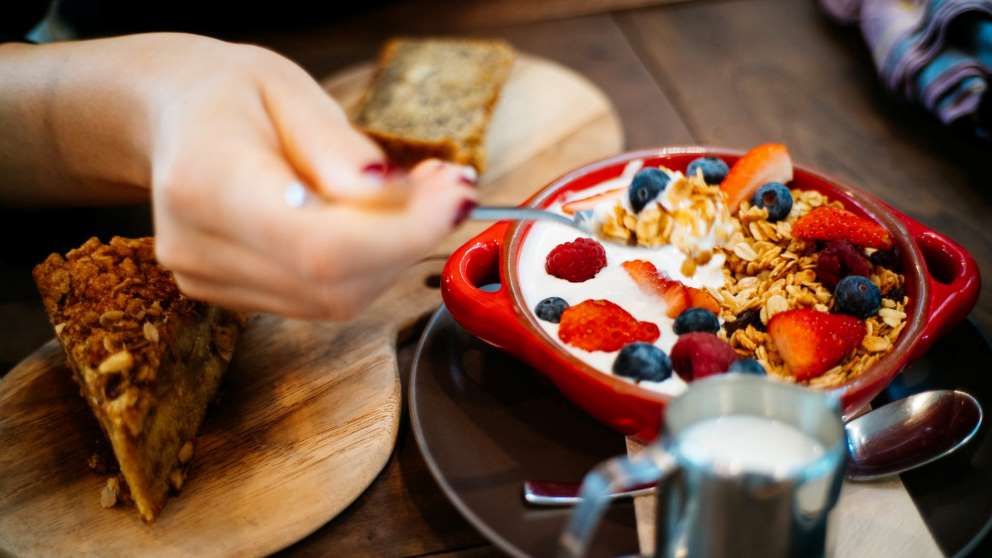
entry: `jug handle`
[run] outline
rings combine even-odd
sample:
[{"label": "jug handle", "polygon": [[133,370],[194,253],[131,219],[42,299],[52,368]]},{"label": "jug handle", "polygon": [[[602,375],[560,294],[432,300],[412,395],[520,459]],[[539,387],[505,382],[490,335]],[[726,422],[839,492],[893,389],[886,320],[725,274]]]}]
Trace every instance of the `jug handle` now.
[{"label": "jug handle", "polygon": [[629,490],[638,486],[651,483],[664,482],[671,474],[679,469],[677,462],[660,444],[656,443],[648,446],[632,457],[618,456],[601,463],[585,476],[580,491],[581,500],[574,508],[566,528],[559,540],[557,558],[578,558],[586,555],[602,517],[612,499],[611,495],[616,492]]}]

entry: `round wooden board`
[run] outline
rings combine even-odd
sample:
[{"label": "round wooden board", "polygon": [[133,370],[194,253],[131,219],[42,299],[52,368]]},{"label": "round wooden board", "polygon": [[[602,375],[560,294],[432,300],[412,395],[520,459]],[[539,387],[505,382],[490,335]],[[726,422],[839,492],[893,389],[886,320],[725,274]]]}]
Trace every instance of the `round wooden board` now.
[{"label": "round wooden board", "polygon": [[[420,262],[358,319],[345,324],[292,321],[272,316],[257,316],[246,329],[221,391],[220,404],[210,411],[199,436],[191,474],[180,495],[171,499],[153,525],[143,524],[133,508],[101,509],[98,496],[105,478],[89,471],[85,464],[101,435],[73,383],[58,345],[51,340],[9,372],[0,383],[0,552],[29,556],[260,556],[276,551],[309,534],[334,517],[364,491],[388,460],[397,434],[401,404],[395,345],[398,332],[440,304],[440,295],[429,278],[440,272],[445,254],[486,225],[473,224],[457,230],[436,249],[439,256]],[[619,152],[623,147],[620,123],[606,97],[584,78],[556,64],[524,56],[516,63],[493,118],[487,140],[489,166],[480,183],[481,199],[494,203],[518,203],[556,176],[583,163]],[[328,91],[349,108],[359,98],[371,75],[372,65],[354,67],[324,81]]]}]

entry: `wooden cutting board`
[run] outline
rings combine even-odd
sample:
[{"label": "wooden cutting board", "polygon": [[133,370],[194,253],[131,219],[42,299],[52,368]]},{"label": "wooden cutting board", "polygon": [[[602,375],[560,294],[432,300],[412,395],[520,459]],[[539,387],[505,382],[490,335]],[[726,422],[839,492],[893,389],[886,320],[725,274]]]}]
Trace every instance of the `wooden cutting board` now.
[{"label": "wooden cutting board", "polygon": [[[345,508],[372,482],[391,454],[402,409],[395,348],[403,329],[441,303],[436,279],[447,253],[486,225],[474,224],[456,231],[436,250],[439,255],[421,262],[356,320],[348,323],[315,323],[260,316],[251,321],[236,352],[218,406],[210,412],[198,440],[192,471],[181,494],[171,500],[154,524],[144,525],[132,508],[101,509],[98,497],[105,478],[89,471],[85,464],[101,434],[69,377],[59,346],[51,340],[9,372],[0,384],[0,554],[32,556],[258,556],[274,552],[311,533]],[[524,56],[515,65],[494,116],[487,142],[490,165],[480,184],[481,199],[494,203],[517,203],[556,176],[583,163],[619,152],[623,148],[621,124],[606,97],[586,79],[552,62]],[[371,66],[362,64],[325,81],[326,89],[348,107],[360,96],[371,74]]]}]

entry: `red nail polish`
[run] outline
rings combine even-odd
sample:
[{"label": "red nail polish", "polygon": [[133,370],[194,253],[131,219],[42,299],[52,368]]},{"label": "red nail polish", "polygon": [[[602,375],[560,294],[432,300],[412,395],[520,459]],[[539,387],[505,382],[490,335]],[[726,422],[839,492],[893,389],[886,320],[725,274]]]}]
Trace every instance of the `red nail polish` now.
[{"label": "red nail polish", "polygon": [[397,167],[388,162],[373,162],[366,165],[362,168],[362,173],[365,174],[375,176],[380,178],[384,178],[388,175],[396,171]]},{"label": "red nail polish", "polygon": [[468,218],[472,210],[478,205],[476,201],[469,199],[464,199],[460,205],[456,213],[453,223],[454,226],[458,226]]}]

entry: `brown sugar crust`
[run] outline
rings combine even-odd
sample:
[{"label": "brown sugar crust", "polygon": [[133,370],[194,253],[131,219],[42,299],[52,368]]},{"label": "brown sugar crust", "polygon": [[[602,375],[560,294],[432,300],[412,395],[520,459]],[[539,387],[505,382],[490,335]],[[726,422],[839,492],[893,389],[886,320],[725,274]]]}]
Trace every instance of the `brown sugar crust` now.
[{"label": "brown sugar crust", "polygon": [[82,394],[106,434],[138,510],[144,519],[151,521],[164,504],[169,487],[169,475],[177,465],[178,452],[195,434],[231,357],[241,325],[241,316],[188,298],[180,292],[170,272],[155,262],[153,238],[130,239],[115,237],[107,245],[94,238],[64,256],[52,254],[32,272],[47,311]]},{"label": "brown sugar crust", "polygon": [[378,68],[370,86],[360,104],[355,117],[356,125],[380,144],[392,161],[403,166],[411,166],[424,159],[434,157],[475,167],[480,173],[485,167],[484,138],[492,113],[516,56],[511,46],[501,41],[461,39],[393,39],[386,44],[381,53]]}]

